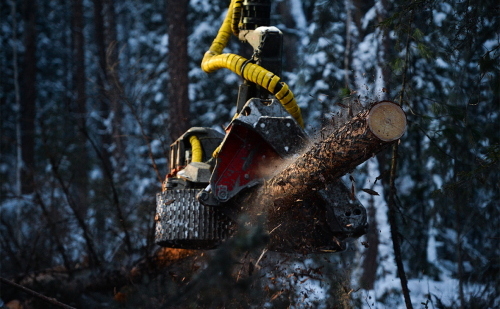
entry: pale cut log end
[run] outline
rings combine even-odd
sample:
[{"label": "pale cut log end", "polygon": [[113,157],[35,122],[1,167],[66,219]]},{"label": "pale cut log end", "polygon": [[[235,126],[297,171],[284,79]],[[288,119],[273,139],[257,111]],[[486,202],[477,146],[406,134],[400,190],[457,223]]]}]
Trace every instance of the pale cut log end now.
[{"label": "pale cut log end", "polygon": [[398,139],[405,133],[407,124],[406,115],[399,105],[389,101],[382,101],[371,108],[368,118],[369,127],[372,133],[378,138],[383,141],[393,141]]}]

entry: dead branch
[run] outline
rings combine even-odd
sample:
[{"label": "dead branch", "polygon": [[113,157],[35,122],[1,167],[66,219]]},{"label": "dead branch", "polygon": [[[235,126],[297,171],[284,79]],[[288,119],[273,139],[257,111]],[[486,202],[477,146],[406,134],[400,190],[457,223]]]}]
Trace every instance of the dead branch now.
[{"label": "dead branch", "polygon": [[[118,62],[108,65],[108,69],[112,76],[115,87],[133,114],[140,128],[142,136],[147,144],[149,152],[149,156],[153,165],[153,167],[161,184],[163,181],[158,170],[154,157],[153,158],[152,148],[150,144],[149,139],[146,134],[141,120],[132,104],[125,95],[123,88],[120,82],[116,73],[115,67],[117,66]],[[113,45],[108,49],[107,62],[110,63],[110,56],[112,52],[116,46],[116,41]]]},{"label": "dead branch", "polygon": [[96,154],[99,158],[101,160],[106,177],[107,177],[111,187],[113,196],[113,202],[116,209],[119,221],[123,231],[125,235],[125,243],[127,247],[129,253],[132,252],[132,246],[129,233],[123,213],[121,209],[118,193],[114,184],[113,177],[109,166],[105,163],[105,159],[103,155],[99,150],[95,142],[91,139],[89,134],[85,127],[79,128],[81,132],[86,138],[90,143]]},{"label": "dead branch", "polygon": [[163,181],[161,176],[156,165],[156,164],[155,160],[153,156],[151,145],[149,141],[149,139],[146,134],[143,127],[142,122],[139,117],[136,111],[128,99],[125,98],[124,100],[132,112],[136,120],[139,125],[143,137],[147,144],[149,152],[149,156],[152,162],[153,166],[154,169],[160,182],[160,185]]},{"label": "dead branch", "polygon": [[[389,207],[388,215],[391,231],[391,237],[393,242],[394,256],[396,264],[407,309],[413,309],[410,296],[405,272],[401,254],[400,241],[398,235],[398,229],[397,227],[395,210],[396,206],[395,199],[396,191],[395,182],[397,166],[398,150],[398,144],[396,143],[393,147],[392,160],[390,178],[388,202],[388,209]],[[406,78],[408,63],[410,32],[413,16],[413,12],[412,10],[409,22],[406,46],[406,52],[403,73],[402,89],[401,90],[399,103],[402,107],[406,88]]]},{"label": "dead branch", "polygon": [[70,309],[77,309],[57,301],[56,299],[47,297],[23,286],[10,281],[1,277],[0,278],[0,282],[4,283],[13,287],[17,289],[32,295],[46,302],[61,308]]},{"label": "dead branch", "polygon": [[57,249],[62,256],[64,265],[70,276],[72,275],[71,263],[67,256],[66,252],[57,232],[55,224],[52,220],[49,213],[47,208],[39,192],[37,185],[35,181],[34,188],[35,195],[39,205],[40,206],[49,226],[50,232],[56,244]]},{"label": "dead branch", "polygon": [[50,154],[48,145],[47,144],[47,137],[45,133],[44,125],[43,120],[40,120],[40,124],[42,131],[42,141],[48,156],[53,174],[58,181],[63,191],[67,201],[83,233],[83,236],[85,240],[90,258],[95,265],[99,265],[99,259],[97,254],[87,225],[78,210],[75,202],[59,172],[59,164],[56,160],[53,155]]}]

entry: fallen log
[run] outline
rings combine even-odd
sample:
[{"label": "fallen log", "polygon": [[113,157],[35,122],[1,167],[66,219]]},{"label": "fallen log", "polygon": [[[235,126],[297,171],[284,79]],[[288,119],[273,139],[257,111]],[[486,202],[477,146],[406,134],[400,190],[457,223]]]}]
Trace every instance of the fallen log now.
[{"label": "fallen log", "polygon": [[313,190],[324,188],[326,184],[337,181],[340,177],[353,170],[360,164],[364,162],[396,141],[403,135],[406,129],[406,115],[399,105],[389,101],[383,101],[374,105],[369,109],[356,115],[353,119],[324,139],[317,142],[301,156],[271,179],[264,188],[273,199],[279,198],[286,204],[304,197]]}]

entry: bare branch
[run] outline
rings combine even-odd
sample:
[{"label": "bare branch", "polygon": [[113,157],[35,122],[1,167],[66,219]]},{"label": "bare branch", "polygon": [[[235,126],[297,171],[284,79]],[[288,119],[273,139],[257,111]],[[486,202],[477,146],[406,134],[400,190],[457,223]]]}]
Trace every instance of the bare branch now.
[{"label": "bare branch", "polygon": [[13,287],[17,289],[32,295],[46,302],[61,308],[70,309],[77,309],[57,301],[55,298],[50,298],[34,291],[23,286],[10,281],[1,277],[0,278],[0,282],[4,283]]}]

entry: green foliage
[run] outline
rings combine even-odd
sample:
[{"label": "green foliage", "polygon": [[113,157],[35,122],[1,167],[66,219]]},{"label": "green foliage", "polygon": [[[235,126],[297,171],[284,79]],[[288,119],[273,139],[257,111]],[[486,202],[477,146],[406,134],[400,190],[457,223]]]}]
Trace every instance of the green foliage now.
[{"label": "green foliage", "polygon": [[351,89],[347,87],[342,87],[344,88],[340,88],[339,98],[345,98],[350,96],[352,92],[352,90]]},{"label": "green foliage", "polygon": [[402,71],[404,66],[404,61],[400,58],[396,58],[392,64],[391,62],[392,70],[393,70],[395,74],[401,74]]},{"label": "green foliage", "polygon": [[[472,170],[468,171],[462,171],[457,174],[458,178],[456,181],[445,184],[440,192],[447,194],[450,194],[457,190],[461,188],[466,188],[474,185],[474,181],[484,185],[486,180],[490,178],[491,174],[496,174],[500,169],[500,145],[494,145],[487,148],[483,158],[478,158],[479,166]],[[472,143],[471,142],[472,146],[476,143]],[[493,182],[493,186],[495,185]]]},{"label": "green foliage", "polygon": [[421,57],[425,59],[431,59],[432,57],[432,53],[430,49],[430,48],[419,42],[418,44],[417,42],[417,48],[419,52]]}]

